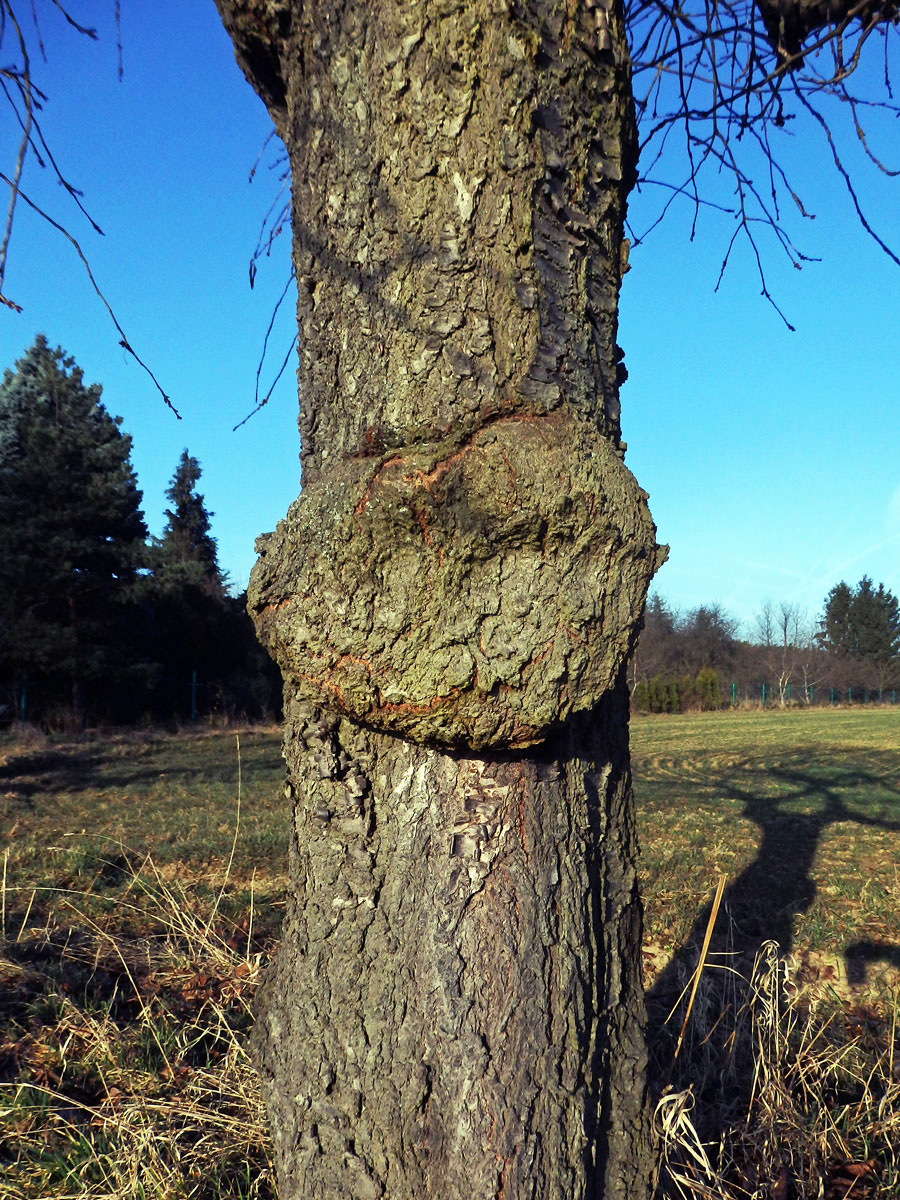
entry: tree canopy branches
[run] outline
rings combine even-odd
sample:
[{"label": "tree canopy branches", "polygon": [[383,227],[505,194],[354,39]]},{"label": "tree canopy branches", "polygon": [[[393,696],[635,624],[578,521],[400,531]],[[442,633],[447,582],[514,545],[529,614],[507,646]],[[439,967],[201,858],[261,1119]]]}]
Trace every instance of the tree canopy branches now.
[{"label": "tree canopy branches", "polygon": [[[733,215],[737,221],[722,262],[723,273],[739,236],[747,239],[755,256],[764,297],[774,304],[766,283],[759,234],[768,229],[795,268],[807,260],[790,233],[786,209],[807,218],[812,215],[790,179],[788,138],[804,115],[823,133],[836,169],[845,183],[862,227],[897,264],[900,260],[866,217],[844,146],[856,139],[869,162],[886,176],[898,174],[873,148],[871,127],[878,113],[897,114],[891,83],[890,48],[896,36],[897,4],[869,0],[677,0],[626,0],[626,18],[632,49],[634,95],[640,130],[640,185],[660,186],[666,195],[651,229],[663,218],[675,200],[686,196],[693,206],[692,238],[702,207],[712,207]],[[841,118],[849,118],[849,140],[837,131]],[[728,199],[716,177],[727,179]]]},{"label": "tree canopy branches", "polygon": [[[134,350],[109,301],[96,281],[86,254],[67,226],[42,209],[22,188],[22,175],[27,157],[31,155],[40,168],[51,170],[57,181],[98,235],[103,236],[103,231],[90,215],[82,201],[83,193],[64,176],[44,135],[38,115],[47,101],[47,95],[34,83],[28,37],[16,14],[12,0],[0,0],[0,51],[9,49],[8,38],[14,43],[13,60],[0,67],[0,88],[22,133],[11,177],[0,170],[0,181],[9,187],[9,200],[0,251],[0,303],[15,311],[21,311],[20,305],[3,293],[8,252],[17,204],[20,199],[70,242],[86,270],[91,286],[108,313],[119,335],[119,344],[138,364],[150,378],[166,404],[179,420],[180,415],[151,369]],[[97,41],[97,31],[76,21],[59,0],[50,0],[51,4],[77,33]],[[47,60],[36,8],[32,2],[31,11],[34,37],[41,57]],[[118,0],[114,5],[120,79],[122,75],[121,40],[119,35],[120,5]]]},{"label": "tree canopy branches", "polygon": [[[900,113],[893,94],[890,56],[898,20],[898,0],[625,0],[625,17],[631,49],[633,90],[640,134],[639,188],[660,188],[662,199],[648,228],[630,231],[634,245],[642,242],[680,198],[693,205],[692,238],[704,208],[730,216],[735,222],[720,265],[719,283],[739,240],[747,242],[756,261],[762,294],[783,318],[766,280],[764,236],[768,233],[795,268],[811,259],[796,242],[791,216],[806,220],[814,215],[793,181],[788,139],[803,119],[822,136],[863,229],[898,266],[898,253],[873,225],[860,198],[859,170],[850,160],[854,142],[874,169],[889,177],[899,173],[874,146],[879,115]],[[0,89],[21,135],[14,160],[0,176],[9,193],[0,247],[0,303],[16,311],[16,298],[5,295],[4,280],[18,199],[22,199],[70,241],[87,270],[90,282],[115,323],[121,345],[148,374],[171,409],[168,395],[133,348],[90,269],[87,256],[64,220],[40,208],[22,187],[26,159],[51,172],[96,233],[103,234],[84,204],[82,192],[63,174],[42,130],[41,115],[48,97],[34,80],[33,61],[47,58],[35,2],[25,20],[22,0],[0,0],[0,46],[4,51]],[[279,155],[271,165],[279,184],[249,264],[252,287],[259,259],[267,255],[290,215],[283,197],[289,182],[285,158]],[[78,22],[61,0],[44,0],[45,6],[81,35],[96,39],[98,30]],[[259,370],[253,412],[267,403],[272,387],[260,399]],[[120,74],[119,0],[113,0]],[[259,11],[279,18],[278,5],[260,4]],[[289,359],[293,343],[275,378],[277,383]]]}]

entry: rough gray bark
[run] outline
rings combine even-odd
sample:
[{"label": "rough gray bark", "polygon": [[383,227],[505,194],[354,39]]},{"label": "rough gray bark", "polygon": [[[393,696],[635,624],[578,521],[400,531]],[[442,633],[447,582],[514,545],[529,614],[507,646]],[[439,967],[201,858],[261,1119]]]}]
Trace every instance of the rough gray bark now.
[{"label": "rough gray bark", "polygon": [[537,752],[479,757],[447,753],[370,731],[297,701],[288,708],[286,746],[294,805],[293,882],[282,947],[268,981],[258,1037],[283,1197],[540,1197],[643,1197],[649,1172],[639,997],[640,928],[622,690],[618,685],[591,715],[574,719]]},{"label": "rough gray bark", "polygon": [[261,636],[285,674],[287,787],[294,807],[290,903],[277,960],[264,991],[256,1047],[274,1133],[282,1198],[645,1197],[650,1164],[641,1033],[639,902],[636,895],[624,670],[659,553],[644,496],[625,467],[619,433],[616,307],[626,253],[621,231],[636,152],[621,13],[614,0],[372,0],[216,0],[242,66],[267,103],[291,157],[300,340],[299,386],[304,492],[274,535],[262,540],[249,601]]}]

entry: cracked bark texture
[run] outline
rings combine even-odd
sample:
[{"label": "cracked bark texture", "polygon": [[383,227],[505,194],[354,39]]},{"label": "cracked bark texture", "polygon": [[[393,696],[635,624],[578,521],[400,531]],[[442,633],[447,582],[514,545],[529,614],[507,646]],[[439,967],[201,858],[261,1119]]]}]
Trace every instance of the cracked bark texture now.
[{"label": "cracked bark texture", "polygon": [[298,380],[304,492],[274,534],[260,540],[249,607],[285,678],[287,791],[294,813],[289,904],[280,949],[263,991],[255,1045],[274,1136],[281,1198],[644,1198],[651,1170],[641,1027],[639,900],[636,893],[624,677],[650,578],[661,557],[644,495],[624,465],[618,403],[617,299],[628,250],[621,234],[636,152],[621,9],[615,0],[216,0],[243,69],[266,103],[290,154],[300,342]]}]

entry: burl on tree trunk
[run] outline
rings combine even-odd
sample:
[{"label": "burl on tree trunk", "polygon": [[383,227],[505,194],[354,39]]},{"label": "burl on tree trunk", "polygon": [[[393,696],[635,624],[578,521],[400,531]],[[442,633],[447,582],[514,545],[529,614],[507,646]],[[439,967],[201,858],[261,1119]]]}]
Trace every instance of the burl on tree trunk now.
[{"label": "burl on tree trunk", "polygon": [[641,1020],[639,903],[636,890],[624,672],[660,552],[644,495],[625,466],[619,432],[617,302],[626,249],[621,233],[636,151],[621,11],[614,0],[293,0],[217,0],[242,67],[267,104],[290,155],[300,338],[299,389],[304,491],[273,535],[262,539],[249,600],[260,635],[285,674],[287,784],[294,811],[289,905],[280,948],[264,989],[255,1043],[275,1142],[281,1200],[643,1198],[650,1169]]}]

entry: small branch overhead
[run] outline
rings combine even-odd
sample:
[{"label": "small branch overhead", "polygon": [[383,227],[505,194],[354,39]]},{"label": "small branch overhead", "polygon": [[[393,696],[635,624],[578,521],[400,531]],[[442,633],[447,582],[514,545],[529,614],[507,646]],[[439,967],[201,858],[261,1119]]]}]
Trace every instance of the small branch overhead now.
[{"label": "small branch overhead", "polygon": [[[275,195],[262,221],[256,245],[249,261],[249,281],[251,290],[255,284],[258,263],[271,255],[274,242],[289,225],[291,215],[290,200],[284,198],[290,187],[290,171],[287,154],[282,145],[266,169],[276,176],[278,185]],[[232,428],[232,432],[237,431],[268,403],[277,384],[283,375],[298,341],[298,334],[294,334],[279,368],[266,394],[260,400],[260,380],[277,316],[295,280],[293,266],[283,289],[274,306],[265,335],[256,373],[254,404],[250,412]],[[252,183],[277,134],[274,128],[265,139],[248,178]]]},{"label": "small branch overhead", "polygon": [[277,315],[295,279],[295,275],[292,267],[281,294],[273,309],[265,336],[262,350],[256,373],[256,383],[253,409],[239,422],[233,427],[232,432],[240,428],[268,403],[276,386],[287,367],[291,355],[297,344],[298,338],[295,334],[280,366],[268,390],[261,400],[259,395],[260,385],[260,379],[266,356],[270,337],[272,333]]},{"label": "small branch overhead", "polygon": [[[34,83],[27,28],[18,20],[12,0],[0,0],[0,49],[9,51],[12,57],[0,70],[0,90],[22,133],[13,167],[9,174],[0,171],[0,181],[9,188],[9,199],[0,251],[0,302],[12,311],[21,312],[23,307],[4,294],[5,276],[17,205],[20,200],[71,244],[86,270],[91,286],[107,311],[119,336],[119,343],[147,374],[172,412],[180,419],[180,415],[152,371],[133,348],[110,303],[98,285],[85,252],[66,224],[52,216],[22,190],[22,179],[26,163],[29,158],[41,169],[49,169],[96,234],[103,236],[103,231],[90,215],[82,202],[83,193],[64,176],[44,136],[38,116],[48,98]],[[67,24],[80,35],[97,40],[97,31],[78,22],[60,0],[45,0],[51,9],[62,16]],[[36,6],[31,2],[32,31],[41,59],[46,62],[47,58]],[[122,78],[122,62],[119,0],[115,0],[114,10],[119,73]]]},{"label": "small branch overhead", "polygon": [[[661,186],[666,194],[658,214],[643,233],[631,230],[634,245],[639,244],[680,197],[693,205],[692,238],[702,209],[718,209],[736,222],[721,263],[719,282],[739,239],[747,242],[757,266],[763,296],[778,310],[766,282],[760,237],[768,236],[797,270],[810,259],[798,249],[784,222],[788,210],[806,220],[814,218],[784,166],[799,117],[812,118],[813,127],[822,131],[836,169],[844,181],[863,229],[895,263],[899,259],[862,210],[854,177],[837,145],[859,143],[867,161],[885,176],[897,174],[871,146],[881,118],[898,114],[891,86],[888,49],[896,34],[899,8],[893,0],[661,0],[626,0],[626,17],[632,49],[633,82],[640,132],[640,187]],[[883,65],[883,81],[872,80],[876,50]]]}]

